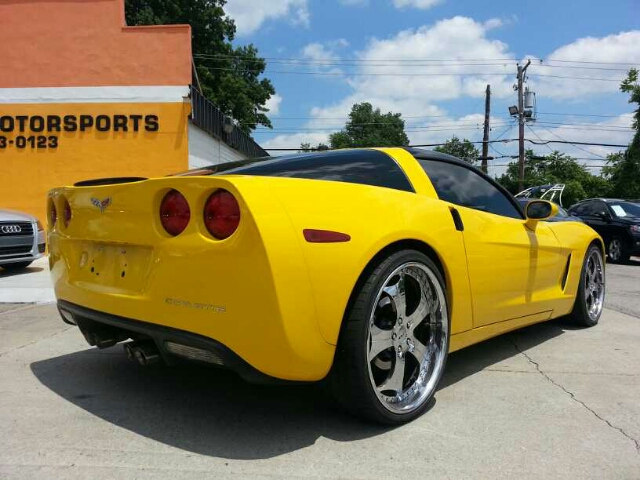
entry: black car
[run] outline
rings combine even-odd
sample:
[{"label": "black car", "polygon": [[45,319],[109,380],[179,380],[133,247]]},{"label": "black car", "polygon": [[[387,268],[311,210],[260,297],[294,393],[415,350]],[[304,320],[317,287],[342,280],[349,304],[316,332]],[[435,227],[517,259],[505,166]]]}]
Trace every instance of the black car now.
[{"label": "black car", "polygon": [[[572,215],[560,205],[556,204],[558,211],[556,215],[545,221],[552,222],[575,221],[576,222],[584,223],[582,219],[579,217]],[[515,198],[524,210],[528,202],[536,198]]]},{"label": "black car", "polygon": [[608,256],[610,261],[615,263],[628,261],[630,255],[640,255],[640,204],[618,199],[588,199],[575,204],[569,209],[569,213],[581,218],[602,236],[605,242]]}]

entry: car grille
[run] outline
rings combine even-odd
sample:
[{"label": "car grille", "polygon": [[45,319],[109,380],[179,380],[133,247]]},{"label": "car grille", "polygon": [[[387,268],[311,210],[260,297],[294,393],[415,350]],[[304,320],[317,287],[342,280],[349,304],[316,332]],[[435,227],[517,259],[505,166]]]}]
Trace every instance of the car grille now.
[{"label": "car grille", "polygon": [[0,257],[7,256],[19,256],[25,254],[31,253],[32,245],[26,245],[24,246],[10,246],[6,247],[4,246],[0,246]]},{"label": "car grille", "polygon": [[[9,222],[3,221],[5,222],[0,222],[0,237],[15,236],[30,236],[34,234],[33,228],[33,224],[30,222]],[[3,232],[2,229],[3,226],[11,227],[16,226],[20,227],[20,233],[10,232]]]}]

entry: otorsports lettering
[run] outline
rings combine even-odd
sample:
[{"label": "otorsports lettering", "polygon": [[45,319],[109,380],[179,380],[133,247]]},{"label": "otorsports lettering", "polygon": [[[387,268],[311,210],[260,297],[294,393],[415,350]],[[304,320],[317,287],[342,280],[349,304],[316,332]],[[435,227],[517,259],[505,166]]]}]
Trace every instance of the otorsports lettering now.
[{"label": "otorsports lettering", "polygon": [[94,129],[100,132],[136,132],[140,131],[153,132],[159,131],[159,119],[157,115],[140,115],[136,114],[122,115],[117,114],[111,115],[96,115],[83,114],[79,115],[32,115],[0,116],[0,132],[6,133],[23,132],[46,133],[88,131]]}]

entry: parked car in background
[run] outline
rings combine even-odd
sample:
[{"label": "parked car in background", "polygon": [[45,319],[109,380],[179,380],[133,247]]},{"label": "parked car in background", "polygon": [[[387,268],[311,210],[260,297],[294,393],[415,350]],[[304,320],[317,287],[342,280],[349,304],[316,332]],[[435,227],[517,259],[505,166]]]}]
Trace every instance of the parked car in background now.
[{"label": "parked car in background", "polygon": [[0,209],[0,266],[6,270],[17,270],[26,268],[35,260],[41,257],[45,251],[45,233],[43,227],[35,217],[24,213],[8,210]]},{"label": "parked car in background", "polygon": [[587,199],[572,206],[569,210],[570,215],[579,216],[587,224],[599,233],[605,241],[607,253],[610,261],[615,263],[628,261],[630,256],[640,254],[640,204],[618,199],[604,199]]},{"label": "parked car in background", "polygon": [[[547,219],[546,221],[551,222],[574,221],[584,223],[581,218],[570,214],[564,208],[557,204],[558,210],[556,215]],[[517,200],[520,204],[524,210],[527,204],[531,200],[534,198],[517,198]]]}]

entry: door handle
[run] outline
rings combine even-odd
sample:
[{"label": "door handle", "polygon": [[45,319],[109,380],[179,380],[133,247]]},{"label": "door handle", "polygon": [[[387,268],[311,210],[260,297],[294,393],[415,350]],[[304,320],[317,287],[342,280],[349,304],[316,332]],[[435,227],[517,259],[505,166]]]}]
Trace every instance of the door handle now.
[{"label": "door handle", "polygon": [[464,225],[462,221],[461,217],[457,209],[453,207],[450,207],[450,211],[456,230],[460,231],[464,231]]}]

